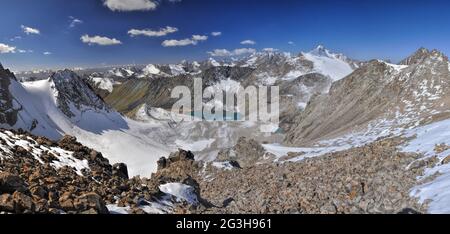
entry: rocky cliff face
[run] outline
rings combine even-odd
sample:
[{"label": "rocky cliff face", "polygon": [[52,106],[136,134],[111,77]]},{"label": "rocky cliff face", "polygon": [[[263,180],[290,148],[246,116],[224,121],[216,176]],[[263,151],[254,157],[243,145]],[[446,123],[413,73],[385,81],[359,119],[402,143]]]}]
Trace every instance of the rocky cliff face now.
[{"label": "rocky cliff face", "polygon": [[15,76],[8,69],[4,69],[0,63],[0,124],[14,125],[17,120],[17,111],[14,105],[14,101],[9,90],[10,85],[12,80],[16,80]]},{"label": "rocky cliff face", "polygon": [[54,92],[56,92],[58,107],[69,117],[75,116],[74,109],[75,107],[77,112],[78,111],[82,112],[87,108],[103,110],[108,108],[100,97],[96,94],[93,91],[85,81],[74,72],[69,70],[63,70],[55,73],[50,77],[50,81],[54,83]]},{"label": "rocky cliff face", "polygon": [[423,48],[418,49],[414,54],[403,60],[398,64],[402,65],[413,65],[417,64],[421,62],[429,56],[430,52],[428,49],[421,47]]}]

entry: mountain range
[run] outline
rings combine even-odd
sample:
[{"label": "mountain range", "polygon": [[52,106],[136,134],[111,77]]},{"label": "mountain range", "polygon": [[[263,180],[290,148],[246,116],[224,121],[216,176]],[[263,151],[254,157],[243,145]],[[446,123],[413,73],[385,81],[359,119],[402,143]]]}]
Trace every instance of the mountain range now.
[{"label": "mountain range", "polygon": [[[450,157],[450,141],[447,135],[450,130],[450,92],[450,63],[447,56],[437,50],[420,49],[397,64],[381,60],[359,61],[320,46],[309,52],[302,52],[296,55],[272,50],[257,52],[243,58],[218,61],[212,58],[201,62],[184,61],[178,64],[159,64],[135,65],[107,68],[13,73],[0,65],[0,128],[22,131],[57,142],[68,135],[74,136],[82,144],[99,152],[113,163],[126,163],[128,175],[155,178],[151,174],[168,175],[175,182],[186,183],[186,175],[197,180],[203,198],[213,202],[225,192],[236,201],[229,208],[205,210],[206,205],[198,212],[264,212],[264,205],[235,200],[246,196],[244,190],[258,191],[263,188],[263,173],[275,176],[268,179],[281,188],[267,190],[268,195],[255,199],[267,202],[271,196],[279,197],[268,210],[284,212],[327,213],[331,212],[356,213],[399,212],[412,207],[419,212],[450,213],[450,197],[446,192],[450,186]],[[180,84],[193,88],[194,78],[202,78],[204,87],[210,86],[223,91],[251,85],[275,85],[280,87],[280,124],[273,127],[271,134],[261,133],[259,122],[212,122],[208,121],[190,122],[176,122],[171,117],[171,107],[177,100],[171,98],[171,90]],[[314,204],[300,203],[299,207],[281,199],[281,190],[308,197],[309,193],[328,194]],[[299,171],[312,178],[325,178],[317,183],[318,189],[294,174]],[[11,151],[11,134],[4,131],[1,149]],[[300,187],[293,192],[283,183],[284,179]],[[232,184],[227,179],[234,172],[241,184]],[[35,151],[40,147],[16,143],[29,151]],[[327,167],[339,174],[334,178],[325,173]],[[384,192],[393,190],[388,200],[381,200]],[[181,153],[195,156],[195,165]],[[233,194],[227,192],[224,183],[235,188]],[[374,178],[381,180],[391,179],[395,182],[378,183]],[[384,162],[391,171],[379,169]],[[166,159],[169,155],[178,160],[172,163]],[[344,169],[361,170],[358,175]],[[358,158],[372,161],[354,163]],[[337,189],[331,189],[332,183],[338,183]],[[301,188],[300,183],[308,184],[309,188]],[[255,185],[248,185],[246,181],[254,181]],[[69,162],[68,167],[78,168]]]}]

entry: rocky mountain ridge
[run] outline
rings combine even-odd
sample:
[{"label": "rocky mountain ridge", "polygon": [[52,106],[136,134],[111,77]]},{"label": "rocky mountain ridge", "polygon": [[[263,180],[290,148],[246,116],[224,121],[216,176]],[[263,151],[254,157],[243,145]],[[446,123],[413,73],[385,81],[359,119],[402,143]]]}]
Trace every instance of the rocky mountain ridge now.
[{"label": "rocky mountain ridge", "polygon": [[363,130],[365,126],[376,121],[398,121],[398,123],[392,123],[392,127],[398,127],[410,124],[414,124],[418,121],[425,121],[435,115],[445,115],[448,104],[448,94],[442,91],[447,89],[450,80],[449,65],[447,57],[436,50],[426,52],[422,49],[406,60],[411,65],[394,65],[378,60],[374,60],[361,67],[347,77],[332,84],[329,92],[313,98],[302,114],[298,116],[296,121],[298,124],[293,126],[287,136],[287,142],[298,144],[310,142],[333,137],[346,132],[357,131],[356,126]]}]

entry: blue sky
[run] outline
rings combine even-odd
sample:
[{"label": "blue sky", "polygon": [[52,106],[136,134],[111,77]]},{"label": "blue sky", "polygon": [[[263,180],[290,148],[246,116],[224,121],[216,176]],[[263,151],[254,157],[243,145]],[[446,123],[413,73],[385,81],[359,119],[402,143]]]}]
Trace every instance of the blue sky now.
[{"label": "blue sky", "polygon": [[[438,49],[450,55],[450,3],[443,1],[396,1],[368,0],[360,1],[340,0],[316,1],[288,0],[78,0],[74,1],[60,0],[0,0],[3,9],[0,17],[0,62],[14,70],[21,70],[37,68],[90,67],[106,65],[141,63],[169,63],[184,60],[200,60],[211,56],[206,52],[224,48],[231,53],[236,49],[244,48],[259,50],[267,47],[295,53],[310,50],[318,44],[323,44],[332,50],[346,54],[350,57],[363,60],[375,58],[389,59],[397,61],[408,55],[421,46]],[[157,31],[166,27],[177,28],[164,36],[133,36],[128,33],[131,29]],[[187,46],[163,46],[164,41],[171,45],[181,43],[183,39]],[[97,44],[99,40],[93,36],[108,37],[103,39],[103,45]],[[255,44],[240,44],[245,40],[253,40]],[[194,40],[192,35],[205,36],[201,40]],[[221,32],[221,36],[212,36],[211,32]],[[79,19],[83,23],[78,22],[70,26],[74,19]],[[84,42],[80,39],[84,35],[88,35]]]}]

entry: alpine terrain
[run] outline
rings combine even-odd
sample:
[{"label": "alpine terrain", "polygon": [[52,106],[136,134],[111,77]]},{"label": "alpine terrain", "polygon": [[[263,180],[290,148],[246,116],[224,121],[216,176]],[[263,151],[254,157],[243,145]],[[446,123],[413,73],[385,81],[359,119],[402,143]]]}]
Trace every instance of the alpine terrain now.
[{"label": "alpine terrain", "polygon": [[[114,66],[84,69],[44,70],[14,73],[0,65],[0,213],[135,213],[426,213],[450,213],[450,86],[450,61],[441,51],[421,48],[397,64],[383,60],[358,61],[319,45],[312,51],[295,54],[268,49],[229,59],[210,58],[204,61],[183,61],[177,64],[153,64]],[[280,97],[280,124],[264,125],[267,131],[261,131],[262,121],[233,121],[236,115],[248,116],[257,111],[252,109],[242,114],[233,105],[234,116],[226,116],[229,121],[211,121],[192,112],[197,121],[179,121],[173,117],[183,115],[172,111],[172,106],[180,99],[170,97],[175,86],[186,86],[193,91],[197,78],[202,78],[202,88],[210,87],[221,92],[237,92],[239,87],[260,86],[278,86]],[[203,97],[202,107],[208,108],[211,100]],[[220,106],[228,107],[223,99]]]}]

